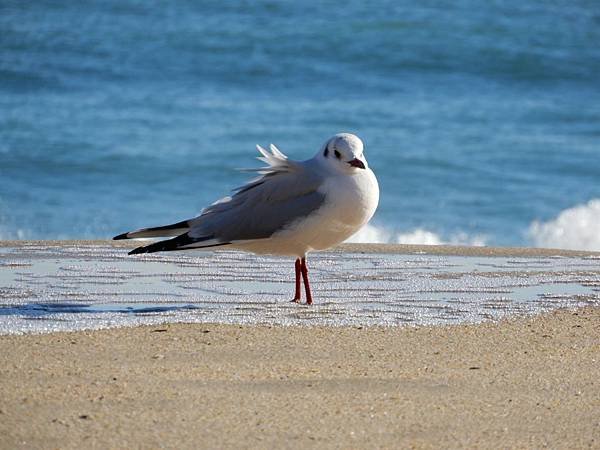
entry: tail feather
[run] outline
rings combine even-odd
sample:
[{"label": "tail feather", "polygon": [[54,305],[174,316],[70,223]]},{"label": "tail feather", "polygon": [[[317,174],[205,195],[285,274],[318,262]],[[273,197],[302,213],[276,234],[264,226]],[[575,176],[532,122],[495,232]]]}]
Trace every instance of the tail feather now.
[{"label": "tail feather", "polygon": [[141,229],[121,234],[113,237],[113,240],[131,239],[138,238],[160,237],[177,236],[190,230],[190,222],[186,220],[174,224],[156,227]]}]

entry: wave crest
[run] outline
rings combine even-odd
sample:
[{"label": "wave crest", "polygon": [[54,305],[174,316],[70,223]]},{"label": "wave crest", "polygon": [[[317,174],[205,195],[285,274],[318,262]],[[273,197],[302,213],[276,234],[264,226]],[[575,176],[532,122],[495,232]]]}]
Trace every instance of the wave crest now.
[{"label": "wave crest", "polygon": [[417,228],[411,231],[395,233],[385,228],[367,224],[360,230],[345,242],[358,243],[391,243],[417,245],[459,245],[482,246],[486,245],[486,239],[482,236],[470,236],[466,233],[461,232],[451,235],[447,240],[438,234],[422,228]]},{"label": "wave crest", "polygon": [[594,199],[585,204],[575,206],[562,211],[556,218],[546,222],[535,221],[530,225],[528,233],[530,239],[536,246],[541,247],[579,250],[600,251],[600,199]]}]

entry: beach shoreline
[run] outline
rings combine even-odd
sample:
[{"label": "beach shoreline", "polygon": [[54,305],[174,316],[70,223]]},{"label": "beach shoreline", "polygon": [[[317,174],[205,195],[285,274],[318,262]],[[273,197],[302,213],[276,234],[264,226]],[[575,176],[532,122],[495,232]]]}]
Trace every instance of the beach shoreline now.
[{"label": "beach shoreline", "polygon": [[[0,449],[31,448],[224,448],[540,448],[594,448],[599,446],[600,410],[599,368],[600,364],[600,307],[589,306],[507,318],[475,324],[388,326],[259,325],[212,323],[169,323],[95,330],[0,335]],[[548,259],[578,257],[595,267],[599,253],[540,249],[504,249],[468,247],[343,244],[333,252],[388,254],[459,256],[516,258],[513,270],[525,276],[537,276],[536,257]],[[66,281],[81,278],[101,254],[107,271],[97,273],[102,277],[115,278],[114,258],[101,249],[134,247],[136,242],[84,241],[3,241],[0,246],[12,251],[28,247],[25,259],[12,261],[19,272],[39,250],[55,268],[58,248],[70,248],[64,260]],[[406,262],[411,268],[418,259],[410,256]],[[81,265],[69,255],[82,254]],[[47,320],[43,315],[29,318],[35,322]],[[524,266],[520,258],[533,258]],[[579,276],[586,271],[570,268]],[[131,275],[126,266],[122,270],[126,277]]]},{"label": "beach shoreline", "polygon": [[[479,256],[500,257],[504,256],[521,257],[538,257],[545,256],[568,257],[600,257],[600,251],[592,251],[527,247],[502,247],[447,245],[422,245],[378,243],[344,243],[326,251],[358,253],[405,254],[422,254],[436,256]],[[0,240],[0,247],[41,246],[53,247],[70,246],[90,246],[107,245],[117,248],[132,249],[140,245],[140,240],[6,240]]]},{"label": "beach shoreline", "polygon": [[292,258],[263,256],[234,251],[204,252],[184,251],[129,257],[126,250],[140,244],[135,242],[87,241],[13,241],[2,243],[0,267],[1,301],[0,334],[47,332],[131,326],[168,322],[290,325],[362,326],[367,325],[426,325],[481,322],[513,315],[530,315],[553,309],[600,305],[600,254],[538,249],[512,249],[461,247],[346,244],[329,251],[311,254],[310,269],[316,303],[310,308],[288,302],[293,280]]},{"label": "beach shoreline", "polygon": [[32,335],[0,335],[2,378],[0,385],[0,448],[161,447],[194,448],[236,447],[341,448],[358,447],[449,448],[453,447],[504,448],[597,448],[600,422],[600,393],[597,376],[600,363],[600,308],[592,307],[474,325],[415,327],[293,327],[204,324],[178,324]]}]

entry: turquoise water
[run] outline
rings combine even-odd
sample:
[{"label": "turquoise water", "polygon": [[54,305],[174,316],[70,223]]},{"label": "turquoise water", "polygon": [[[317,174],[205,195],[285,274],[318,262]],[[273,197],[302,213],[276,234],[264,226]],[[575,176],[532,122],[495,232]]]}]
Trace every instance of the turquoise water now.
[{"label": "turquoise water", "polygon": [[600,249],[600,165],[600,5],[594,1],[460,1],[448,2],[194,2],[1,2],[0,7],[0,239],[105,238],[139,226],[162,224],[187,218],[247,179],[233,169],[256,164],[254,145],[273,142],[294,159],[310,158],[326,138],[339,131],[354,131],[365,141],[367,158],[379,178],[383,197],[370,234],[362,240],[482,243],[493,245],[536,245]]}]

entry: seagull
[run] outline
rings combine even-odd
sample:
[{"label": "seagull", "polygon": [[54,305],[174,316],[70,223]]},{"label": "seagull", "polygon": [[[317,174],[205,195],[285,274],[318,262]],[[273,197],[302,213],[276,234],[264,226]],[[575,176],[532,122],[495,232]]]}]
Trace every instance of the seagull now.
[{"label": "seagull", "polygon": [[354,234],[370,220],[378,206],[379,196],[378,182],[363,153],[363,142],[355,134],[339,133],[327,140],[313,158],[305,161],[291,161],[272,143],[269,148],[270,152],[258,145],[257,149],[262,156],[257,157],[268,166],[244,170],[258,173],[259,177],[232,191],[232,195],[221,199],[201,211],[200,216],[169,225],[141,229],[114,236],[115,240],[138,238],[168,237],[172,238],[136,248],[128,254],[139,254],[166,251],[225,247],[260,254],[295,256],[295,294],[292,302],[301,303],[301,276],[304,285],[307,305],[311,305],[313,301],[310,287],[306,257],[310,251],[327,249],[342,242]]}]

